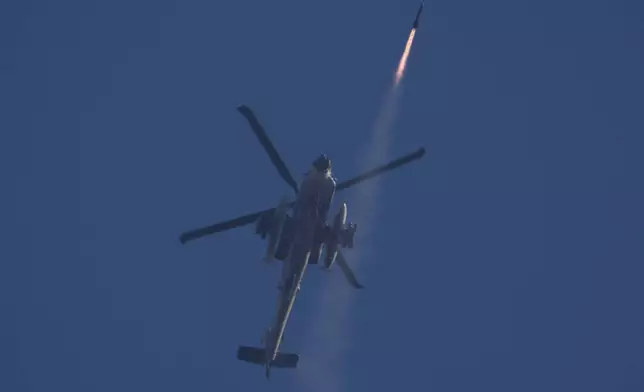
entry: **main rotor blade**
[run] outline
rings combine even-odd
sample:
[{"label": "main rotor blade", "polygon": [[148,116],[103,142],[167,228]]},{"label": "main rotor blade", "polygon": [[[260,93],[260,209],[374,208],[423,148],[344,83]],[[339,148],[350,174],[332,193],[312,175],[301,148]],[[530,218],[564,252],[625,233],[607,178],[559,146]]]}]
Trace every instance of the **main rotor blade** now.
[{"label": "main rotor blade", "polygon": [[237,109],[248,121],[253,131],[268,154],[272,162],[277,169],[280,175],[290,187],[294,190],[297,195],[298,191],[298,185],[268,137],[265,131],[250,108],[244,105],[240,105]]},{"label": "main rotor blade", "polygon": [[353,272],[347,263],[347,262],[342,253],[339,250],[337,254],[337,259],[336,261],[343,273],[348,282],[355,288],[360,289],[365,288],[357,280]]},{"label": "main rotor blade", "polygon": [[336,191],[342,190],[357,184],[361,182],[379,175],[421,158],[425,153],[425,148],[421,148],[415,152],[395,160],[387,164],[374,169],[352,179],[339,183],[336,187]]},{"label": "main rotor blade", "polygon": [[223,222],[185,232],[180,235],[180,242],[184,244],[189,241],[220,232],[246,225],[255,222],[263,213],[271,212],[273,208],[242,216]]}]

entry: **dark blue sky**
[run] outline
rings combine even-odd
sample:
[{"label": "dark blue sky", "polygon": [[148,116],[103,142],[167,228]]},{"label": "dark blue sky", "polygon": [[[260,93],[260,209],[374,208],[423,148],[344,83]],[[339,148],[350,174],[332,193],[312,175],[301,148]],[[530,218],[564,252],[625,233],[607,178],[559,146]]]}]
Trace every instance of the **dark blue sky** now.
[{"label": "dark blue sky", "polygon": [[[176,238],[182,230],[274,205],[288,191],[235,107],[242,102],[253,108],[298,179],[316,155],[326,150],[341,181],[356,174],[361,166],[357,154],[369,139],[372,125],[401,53],[418,1],[130,1],[3,2],[0,6],[0,151],[3,182],[0,255],[0,391],[192,391],[303,390],[295,372],[277,371],[268,386],[260,368],[235,360],[237,344],[256,344],[273,311],[277,268],[261,264],[264,246],[248,227],[181,247]],[[377,225],[372,236],[373,257],[360,263],[359,275],[368,288],[356,294],[345,322],[349,343],[337,363],[345,390],[522,391],[644,391],[644,317],[642,313],[644,258],[644,157],[644,4],[640,1],[461,1],[427,2],[410,60],[391,152],[398,156],[424,145],[429,151],[423,160],[383,178]],[[342,282],[339,273],[325,274],[312,267],[306,279],[284,342],[289,351],[301,350],[328,280]]]}]

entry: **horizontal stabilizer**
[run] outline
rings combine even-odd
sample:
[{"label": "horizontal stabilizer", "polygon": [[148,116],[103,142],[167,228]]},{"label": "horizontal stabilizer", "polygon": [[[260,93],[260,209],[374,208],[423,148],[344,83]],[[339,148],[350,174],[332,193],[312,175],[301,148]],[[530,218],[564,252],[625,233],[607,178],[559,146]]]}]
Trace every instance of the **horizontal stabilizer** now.
[{"label": "horizontal stabilizer", "polygon": [[[254,364],[264,365],[266,356],[264,348],[246,347],[248,346],[240,346],[237,353],[237,359]],[[278,353],[275,359],[271,364],[271,367],[282,368],[296,368],[299,360],[299,354],[282,353]]]}]

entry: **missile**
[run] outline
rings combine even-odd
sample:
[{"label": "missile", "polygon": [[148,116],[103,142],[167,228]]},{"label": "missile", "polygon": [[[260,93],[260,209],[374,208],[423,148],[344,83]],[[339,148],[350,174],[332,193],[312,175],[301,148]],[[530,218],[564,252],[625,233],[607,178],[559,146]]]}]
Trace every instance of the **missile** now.
[{"label": "missile", "polygon": [[422,0],[419,8],[412,26],[412,29],[417,29],[418,27],[419,19],[423,9],[424,5],[424,0]]}]

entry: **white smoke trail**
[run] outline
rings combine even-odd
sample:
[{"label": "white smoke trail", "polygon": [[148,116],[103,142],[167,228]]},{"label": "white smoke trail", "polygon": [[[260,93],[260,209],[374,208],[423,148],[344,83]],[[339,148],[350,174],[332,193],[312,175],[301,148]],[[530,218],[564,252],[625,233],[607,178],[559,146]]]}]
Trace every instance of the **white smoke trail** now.
[{"label": "white smoke trail", "polygon": [[[371,139],[363,152],[359,172],[363,172],[388,162],[390,157],[391,131],[395,121],[402,89],[400,84],[394,84],[385,96],[373,129]],[[355,201],[350,210],[352,220],[359,223],[358,239],[365,239],[370,235],[377,212],[377,201],[380,191],[380,177],[375,177],[359,185],[353,190],[351,199]]]},{"label": "white smoke trail", "polygon": [[[333,276],[321,291],[312,324],[307,334],[297,380],[302,384],[300,389],[315,392],[341,392],[344,388],[342,371],[348,367],[343,361],[346,344],[350,341],[350,327],[349,318],[355,294],[353,289],[340,277]],[[389,161],[389,152],[391,141],[391,131],[395,121],[402,90],[402,81],[416,30],[412,28],[396,71],[393,85],[386,94],[374,126],[371,138],[364,151],[360,161],[360,173],[372,169]],[[375,177],[361,184],[353,190],[351,200],[355,201],[348,206],[350,220],[360,224],[356,236],[356,249],[343,253],[354,270],[359,276],[361,260],[373,260],[370,237],[372,230],[375,226],[380,188],[380,177]],[[339,275],[337,267],[332,269],[332,273]]]},{"label": "white smoke trail", "polygon": [[[343,279],[335,266],[330,272],[339,276],[332,276],[326,283],[325,288],[321,289],[315,313],[304,344],[298,378],[304,389],[314,392],[341,392],[343,388],[344,351],[349,340],[351,326],[349,322],[350,313],[356,293]],[[342,253],[359,277],[361,259],[370,259],[369,239],[376,217],[379,192],[379,178],[375,177],[355,187],[351,199],[356,201],[348,206],[350,221],[359,223],[359,229],[356,235],[356,248]],[[360,166],[361,172],[371,169],[388,161],[391,136],[390,132],[395,120],[400,94],[400,84],[395,84],[387,93],[375,124],[371,139],[363,152]]]}]

